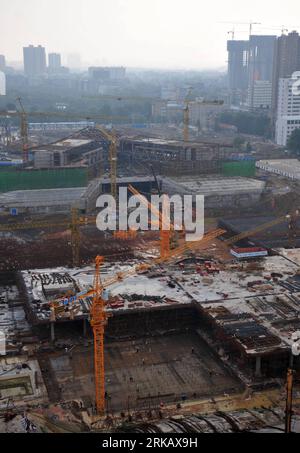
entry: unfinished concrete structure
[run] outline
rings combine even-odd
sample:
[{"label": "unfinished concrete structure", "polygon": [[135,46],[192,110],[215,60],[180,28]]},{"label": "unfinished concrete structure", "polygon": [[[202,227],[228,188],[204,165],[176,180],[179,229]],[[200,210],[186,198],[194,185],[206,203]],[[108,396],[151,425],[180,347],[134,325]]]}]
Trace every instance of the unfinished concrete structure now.
[{"label": "unfinished concrete structure", "polygon": [[42,149],[34,150],[34,164],[35,168],[45,168],[62,167],[67,166],[81,159],[88,158],[92,155],[94,159],[97,159],[97,162],[101,162],[103,149],[98,142],[85,138],[76,138],[72,139],[67,139],[63,141],[48,145]]},{"label": "unfinished concrete structure", "polygon": [[38,361],[30,359],[25,356],[21,356],[17,357],[12,357],[0,358],[0,410],[6,399],[13,398],[16,402],[19,401],[25,402],[36,401],[34,403],[47,401],[47,394]]},{"label": "unfinished concrete structure", "polygon": [[[238,262],[230,255],[228,246],[217,239],[211,241],[206,250],[179,257],[168,264],[157,265],[147,270],[133,271],[138,264],[151,262],[157,251],[156,237],[149,241],[147,249],[138,249],[122,261],[122,252],[118,249],[114,254],[111,236],[96,236],[93,231],[95,245],[94,256],[104,241],[109,249],[107,261],[101,268],[101,277],[105,289],[103,293],[109,318],[105,331],[105,399],[106,419],[97,417],[94,406],[95,392],[92,333],[90,327],[92,296],[84,296],[92,289],[95,271],[92,264],[82,264],[75,269],[67,267],[46,267],[49,251],[44,254],[42,265],[28,265],[23,272],[15,272],[16,266],[13,262],[8,292],[13,288],[12,298],[3,287],[5,323],[9,334],[8,357],[17,358],[17,366],[36,360],[32,368],[40,372],[47,391],[47,404],[77,415],[83,429],[105,429],[117,420],[154,420],[150,429],[156,430],[156,418],[162,418],[161,430],[182,429],[186,422],[176,423],[173,418],[187,413],[188,423],[205,432],[205,426],[217,431],[231,431],[233,426],[251,428],[253,421],[249,414],[240,415],[240,422],[234,423],[234,416],[226,414],[238,408],[268,407],[282,391],[291,348],[291,334],[299,325],[300,289],[297,263],[281,256],[269,256],[249,262]],[[169,182],[170,192],[205,194],[211,206],[245,205],[258,200],[264,187],[264,182],[246,178],[203,178],[183,176],[179,178],[163,178],[163,182]],[[110,179],[92,180],[85,194],[91,209],[100,190],[110,192]],[[118,185],[139,184],[140,191],[150,193],[154,184],[154,178],[138,176],[118,179]],[[181,163],[180,146],[173,153],[168,149],[154,149],[153,154],[161,164],[164,155],[166,167],[172,164],[174,155]],[[27,375],[25,383],[16,383],[21,394],[27,392],[34,399],[33,385]],[[198,422],[193,417],[208,410],[218,412]],[[4,397],[9,397],[10,383],[4,385]],[[122,272],[133,272],[130,277],[122,280]],[[141,151],[146,163],[148,150]],[[299,360],[295,360],[295,369],[299,370]],[[267,395],[270,388],[273,393],[268,401]],[[207,150],[205,159],[209,159],[211,150]],[[18,300],[17,308],[12,302]],[[147,422],[143,429],[149,430]]]},{"label": "unfinished concrete structure", "polygon": [[[110,319],[107,331],[107,338],[116,342],[122,338],[137,339],[141,336],[150,336],[163,330],[166,334],[173,329],[183,331],[197,331],[201,339],[206,341],[225,363],[228,353],[233,367],[242,365],[240,372],[246,367],[250,375],[260,377],[262,365],[265,376],[280,375],[289,356],[289,335],[280,327],[286,319],[286,326],[299,316],[299,286],[296,275],[298,266],[281,257],[269,257],[253,268],[241,265],[226,268],[206,277],[204,262],[199,258],[181,261],[176,265],[153,274],[137,275],[108,287],[106,295],[109,299],[106,310],[114,316]],[[69,291],[78,291],[82,294],[91,287],[93,277],[90,268],[69,272],[63,269],[24,272],[19,284],[22,292],[26,298],[31,321],[37,325],[51,325],[51,336],[55,339],[55,325],[77,321],[82,321],[84,332],[86,328],[84,320],[89,318],[91,298],[83,296],[76,301],[65,299],[64,294]],[[51,302],[55,298],[59,303],[54,322],[51,312]],[[107,265],[103,271],[108,280],[114,269]],[[252,272],[261,274],[261,278],[253,278]],[[278,273],[274,274],[271,270],[276,266]],[[118,270],[122,269],[119,263]]]},{"label": "unfinished concrete structure", "polygon": [[[271,256],[249,263],[240,263],[233,260],[228,251],[227,260],[212,259],[218,247],[214,242],[205,253],[179,259],[171,264],[157,267],[107,286],[104,295],[110,317],[106,330],[105,349],[106,369],[105,386],[107,394],[106,409],[108,413],[119,413],[145,414],[172,409],[172,414],[180,413],[179,406],[189,407],[194,415],[193,407],[208,399],[224,400],[227,404],[239,397],[241,407],[246,404],[241,395],[247,390],[253,392],[264,391],[268,388],[279,391],[279,380],[284,378],[290,352],[291,334],[298,325],[300,301],[300,286],[297,275],[298,266],[282,256]],[[56,404],[60,401],[82,405],[92,416],[94,395],[92,340],[88,321],[90,317],[91,296],[69,301],[67,294],[83,293],[93,286],[94,266],[86,266],[76,269],[63,268],[30,270],[18,274],[16,291],[26,313],[32,333],[27,335],[26,351],[33,357],[37,358],[50,403]],[[140,260],[133,259],[123,263],[115,261],[104,265],[101,271],[104,286],[117,273],[132,269]],[[54,300],[58,302],[55,319],[50,306]],[[260,403],[254,396],[251,405],[266,404],[263,396]],[[9,357],[17,353],[12,344],[9,349]],[[18,351],[19,355],[24,344],[22,339]]]},{"label": "unfinished concrete structure", "polygon": [[69,214],[73,207],[77,209],[82,213],[90,212],[94,212],[96,207],[96,201],[101,192],[101,184],[99,180],[95,179],[90,182],[87,187],[83,187],[55,189],[28,190],[8,192],[0,195],[0,206],[3,212],[15,215],[22,214],[61,214],[59,213]]},{"label": "unfinished concrete structure", "polygon": [[227,207],[231,208],[238,207],[247,207],[253,205],[259,201],[265,187],[265,182],[253,179],[238,177],[230,177],[224,178],[216,176],[197,177],[195,176],[185,177],[167,177],[163,178],[163,190],[170,194],[181,194],[204,195],[205,199],[205,208],[220,208]]},{"label": "unfinished concrete structure", "polygon": [[119,159],[129,163],[134,166],[134,163],[152,163],[156,171],[161,174],[181,174],[204,173],[218,173],[222,159],[225,159],[228,152],[233,148],[231,144],[226,145],[217,143],[199,142],[200,143],[187,142],[189,143],[172,140],[167,140],[152,138],[122,138],[120,141],[120,154]]}]

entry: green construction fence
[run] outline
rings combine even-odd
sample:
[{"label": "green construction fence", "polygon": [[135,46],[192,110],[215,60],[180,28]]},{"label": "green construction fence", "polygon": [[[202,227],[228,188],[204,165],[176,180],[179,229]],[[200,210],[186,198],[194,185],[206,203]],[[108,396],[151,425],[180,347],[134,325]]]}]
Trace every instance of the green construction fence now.
[{"label": "green construction fence", "polygon": [[20,170],[16,169],[12,170],[0,170],[0,193],[18,190],[43,189],[65,188],[78,187],[85,187],[88,183],[88,170],[85,168],[70,168],[66,169],[56,169],[34,170]]},{"label": "green construction fence", "polygon": [[221,167],[221,171],[222,175],[232,177],[237,176],[250,177],[254,177],[256,172],[255,160],[248,160],[246,161],[245,161],[222,162]]}]

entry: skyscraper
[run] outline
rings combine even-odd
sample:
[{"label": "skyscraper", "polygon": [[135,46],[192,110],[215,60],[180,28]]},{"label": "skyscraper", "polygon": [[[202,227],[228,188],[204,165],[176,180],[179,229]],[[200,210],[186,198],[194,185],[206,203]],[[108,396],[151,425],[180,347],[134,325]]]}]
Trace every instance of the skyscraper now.
[{"label": "skyscraper", "polygon": [[276,37],[275,35],[251,35],[249,41],[249,84],[253,83],[254,80],[268,81],[272,82],[273,66]]},{"label": "skyscraper", "polygon": [[284,78],[290,78],[294,72],[300,70],[300,38],[299,34],[295,30],[287,35],[283,35],[278,38],[275,45],[275,53],[273,74],[272,89],[272,110],[274,115],[275,115],[278,103],[279,85],[279,79]]},{"label": "skyscraper", "polygon": [[45,48],[41,46],[34,47],[32,44],[28,47],[23,47],[24,65],[24,70],[25,74],[29,77],[38,77],[42,76],[46,74],[46,55]]},{"label": "skyscraper", "polygon": [[227,41],[228,59],[228,72],[230,96],[230,103],[237,105],[246,102],[251,109],[262,108],[270,108],[271,102],[273,69],[274,55],[276,36],[268,35],[251,35],[247,41],[232,40]]},{"label": "skyscraper", "polygon": [[0,71],[3,71],[6,67],[6,60],[4,55],[0,55]]},{"label": "skyscraper", "polygon": [[244,40],[231,40],[227,41],[228,61],[228,81],[230,93],[230,103],[237,105],[241,103],[246,98],[248,82],[248,54],[249,42]]},{"label": "skyscraper", "polygon": [[56,70],[61,68],[61,55],[57,53],[49,53],[48,58],[48,65],[50,70]]},{"label": "skyscraper", "polygon": [[5,74],[1,71],[0,72],[0,96],[5,96],[6,94],[6,78]]},{"label": "skyscraper", "polygon": [[278,145],[286,146],[288,139],[294,130],[300,128],[300,95],[293,90],[293,86],[300,77],[299,75],[295,74],[293,78],[280,78],[278,86],[278,103],[276,123],[276,127],[275,138]]},{"label": "skyscraper", "polygon": [[268,108],[271,106],[272,92],[272,87],[273,68],[276,36],[268,35],[251,35],[249,39],[249,63],[248,72],[248,106],[252,109],[259,108],[260,104],[264,108]]}]

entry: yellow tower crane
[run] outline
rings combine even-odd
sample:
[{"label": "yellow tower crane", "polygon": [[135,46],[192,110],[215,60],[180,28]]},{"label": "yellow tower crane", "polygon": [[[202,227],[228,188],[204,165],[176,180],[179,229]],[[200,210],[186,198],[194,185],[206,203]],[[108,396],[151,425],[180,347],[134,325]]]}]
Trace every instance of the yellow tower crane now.
[{"label": "yellow tower crane", "polygon": [[222,106],[224,103],[224,101],[220,100],[204,101],[206,100],[200,101],[193,101],[190,99],[191,89],[190,89],[187,96],[185,100],[184,113],[183,112],[184,118],[184,141],[187,142],[189,141],[189,136],[190,116],[190,106],[192,103],[199,102],[199,104],[205,106],[205,105],[209,105]]},{"label": "yellow tower crane", "polygon": [[80,260],[80,232],[79,227],[80,221],[78,213],[78,209],[72,207],[71,212],[71,222],[70,226],[71,234],[72,259],[73,266],[75,267],[79,266]]},{"label": "yellow tower crane", "polygon": [[86,226],[88,224],[95,222],[95,217],[79,217],[79,214],[77,208],[72,208],[71,213],[71,221],[67,220],[61,221],[54,223],[46,221],[39,221],[23,223],[4,224],[0,225],[0,232],[25,230],[64,227],[69,228],[71,232],[72,261],[73,266],[76,267],[80,264],[80,227]]},{"label": "yellow tower crane", "polygon": [[[115,117],[103,115],[91,114],[85,114],[79,115],[66,112],[26,112],[20,97],[16,99],[19,103],[21,111],[0,111],[0,116],[19,116],[21,121],[21,135],[23,154],[23,161],[24,163],[28,162],[29,153],[28,130],[28,116],[41,117],[47,117],[56,116],[62,118],[80,119],[84,118],[88,120],[99,120],[126,119],[126,117],[120,116],[115,116]],[[112,132],[110,133],[104,128],[100,126],[95,126],[110,143],[109,156],[111,171],[110,169],[112,184],[112,192],[113,196],[117,196],[117,185],[116,181],[117,173],[117,146],[118,144],[116,135]]]},{"label": "yellow tower crane", "polygon": [[253,229],[243,232],[228,239],[224,241],[227,245],[232,245],[237,242],[243,239],[253,236],[258,233],[264,231],[284,222],[288,222],[289,234],[290,237],[291,232],[294,232],[296,228],[296,221],[299,216],[299,212],[297,211],[294,213],[288,214],[284,216],[279,217],[271,221],[262,224]]},{"label": "yellow tower crane", "polygon": [[111,195],[115,198],[116,202],[118,197],[117,190],[117,155],[118,139],[115,133],[113,132],[109,132],[101,126],[97,125],[96,128],[104,137],[110,144],[109,147],[110,172],[111,190]]},{"label": "yellow tower crane", "polygon": [[171,222],[166,212],[166,208],[165,203],[163,197],[162,208],[162,212],[154,206],[138,191],[131,185],[129,185],[128,188],[131,193],[139,198],[139,199],[152,213],[156,218],[155,223],[159,225],[160,239],[160,258],[167,258],[170,254],[170,243],[171,233],[175,234],[174,233],[174,226]]},{"label": "yellow tower crane", "polygon": [[[220,106],[224,104],[224,100],[198,101],[192,100],[192,96],[193,87],[189,87],[186,97],[184,101],[183,116],[183,122],[184,126],[183,129],[183,135],[184,141],[189,141],[189,136],[190,114],[190,104],[194,102],[198,102],[204,105],[211,105]],[[145,96],[146,97],[138,96],[134,97],[126,96],[102,95],[100,96],[83,96],[86,98],[97,101],[100,100],[116,101],[120,101],[149,102],[153,102],[162,101],[160,98],[156,98]],[[163,101],[166,102],[174,101],[173,99],[167,99]],[[182,111],[182,106],[176,110]]]},{"label": "yellow tower crane", "polygon": [[28,141],[28,121],[27,114],[24,108],[22,101],[20,97],[18,97],[17,100],[19,103],[21,110],[20,114],[21,126],[21,135],[22,145],[23,159],[23,163],[27,163],[28,161],[28,150],[29,146]]},{"label": "yellow tower crane", "polygon": [[184,102],[185,103],[184,108],[183,114],[184,118],[183,117],[184,129],[184,140],[185,142],[189,141],[189,135],[190,115],[190,104],[191,100],[190,97],[192,92],[192,88],[190,87],[187,94],[186,98]]}]

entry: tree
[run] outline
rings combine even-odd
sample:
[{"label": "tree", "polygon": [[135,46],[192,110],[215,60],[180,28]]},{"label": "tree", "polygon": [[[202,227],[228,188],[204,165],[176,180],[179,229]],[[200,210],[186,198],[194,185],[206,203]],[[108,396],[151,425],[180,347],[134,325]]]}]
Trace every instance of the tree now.
[{"label": "tree", "polygon": [[239,136],[238,136],[234,139],[233,143],[234,147],[238,150],[240,151],[242,146],[245,142],[245,139],[243,137]]},{"label": "tree", "polygon": [[300,155],[300,128],[296,129],[295,129],[290,136],[287,143],[287,148],[294,154],[298,156]]},{"label": "tree", "polygon": [[243,134],[258,135],[256,136],[270,137],[270,133],[271,123],[269,117],[260,113],[252,112],[237,112],[227,111],[229,112],[224,112],[219,115],[219,122],[233,125],[237,127],[238,133]]}]

